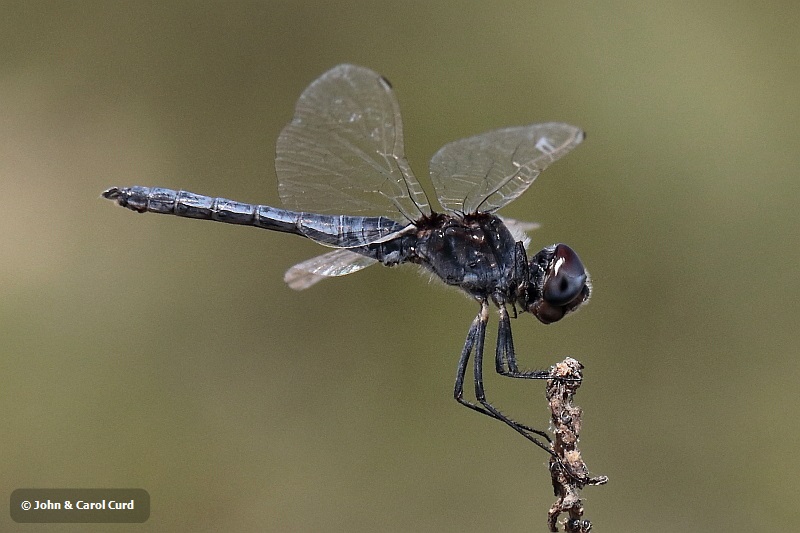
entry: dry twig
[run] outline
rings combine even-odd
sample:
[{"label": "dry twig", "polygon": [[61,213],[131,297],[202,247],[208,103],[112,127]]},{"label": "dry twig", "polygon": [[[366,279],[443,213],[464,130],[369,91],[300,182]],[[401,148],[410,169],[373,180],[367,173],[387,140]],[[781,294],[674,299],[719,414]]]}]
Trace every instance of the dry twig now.
[{"label": "dry twig", "polygon": [[584,510],[579,493],[584,486],[605,484],[608,480],[607,476],[589,477],[588,469],[582,458],[577,446],[580,434],[582,409],[572,404],[572,398],[581,384],[583,364],[568,356],[564,361],[555,365],[551,369],[552,379],[548,379],[546,395],[551,409],[555,438],[551,446],[556,456],[550,458],[550,470],[555,495],[558,499],[551,508],[548,514],[548,525],[551,532],[557,532],[559,515],[566,512],[569,516],[563,520],[564,530],[569,533],[587,533],[592,529],[591,521],[582,519]]}]

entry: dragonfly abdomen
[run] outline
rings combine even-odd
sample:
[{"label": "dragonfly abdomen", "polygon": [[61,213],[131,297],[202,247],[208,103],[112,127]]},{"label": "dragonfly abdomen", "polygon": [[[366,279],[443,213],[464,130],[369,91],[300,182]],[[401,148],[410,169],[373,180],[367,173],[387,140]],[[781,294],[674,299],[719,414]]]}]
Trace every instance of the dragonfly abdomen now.
[{"label": "dragonfly abdomen", "polygon": [[233,224],[254,226],[266,229],[302,235],[301,226],[302,214],[268,206],[248,204],[227,199],[206,196],[182,190],[178,191],[166,188],[134,186],[122,188],[113,187],[103,192],[103,197],[115,201],[121,206],[141,213],[148,212],[174,215],[189,218],[209,220]]},{"label": "dragonfly abdomen", "polygon": [[381,238],[403,230],[406,226],[384,217],[369,217],[338,215],[329,215],[291,211],[264,205],[247,204],[223,198],[210,197],[186,191],[155,187],[132,186],[123,188],[113,187],[102,193],[103,197],[114,201],[121,206],[141,213],[148,212],[174,215],[189,218],[210,220],[232,224],[253,226],[265,229],[295,234],[310,238],[324,245],[335,247],[353,247],[364,246]]}]

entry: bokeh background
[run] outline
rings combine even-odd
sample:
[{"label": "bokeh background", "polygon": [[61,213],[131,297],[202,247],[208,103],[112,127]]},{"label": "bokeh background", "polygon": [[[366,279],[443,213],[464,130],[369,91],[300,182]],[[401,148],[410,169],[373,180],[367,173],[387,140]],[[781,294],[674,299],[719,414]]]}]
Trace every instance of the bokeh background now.
[{"label": "bokeh background", "polygon": [[[540,223],[533,246],[565,241],[577,249],[594,277],[592,303],[574,317],[546,328],[526,315],[513,322],[518,355],[525,366],[544,368],[570,354],[587,366],[577,402],[585,411],[581,447],[592,473],[609,475],[610,484],[583,491],[595,531],[686,532],[785,530],[800,519],[796,478],[800,467],[798,324],[800,88],[800,4],[793,2],[231,2],[3,2],[0,24],[0,285],[0,366],[2,531],[103,531],[109,526],[14,524],[7,513],[8,495],[19,487],[141,487],[152,495],[152,515],[145,524],[114,526],[122,531],[545,531],[545,514],[553,499],[544,454],[507,428],[457,405],[451,396],[457,358],[476,305],[408,268],[374,268],[297,293],[282,284],[286,268],[324,250],[297,237],[207,222],[129,213],[98,197],[111,185],[159,185],[258,203],[278,204],[273,162],[275,141],[302,90],[322,72],[343,61],[369,66],[392,79],[403,111],[408,159],[424,182],[430,155],[446,142],[499,127],[555,120],[583,126],[587,141],[546,173],[503,214]],[[543,384],[488,377],[489,395],[504,410],[533,424],[547,425]]]}]

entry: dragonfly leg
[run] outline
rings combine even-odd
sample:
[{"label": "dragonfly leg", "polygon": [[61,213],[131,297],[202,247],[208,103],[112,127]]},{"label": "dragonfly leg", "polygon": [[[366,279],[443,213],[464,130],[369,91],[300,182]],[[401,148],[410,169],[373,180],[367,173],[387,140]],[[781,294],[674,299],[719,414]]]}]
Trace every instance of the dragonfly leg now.
[{"label": "dragonfly leg", "polygon": [[483,321],[480,313],[473,321],[471,325],[459,360],[454,390],[454,398],[461,404],[469,408],[493,418],[497,418],[493,414],[482,407],[463,398],[465,376],[468,365],[469,357],[478,338],[483,336],[481,328],[485,333],[486,321]]},{"label": "dragonfly leg", "polygon": [[499,305],[500,319],[499,323],[495,364],[497,373],[509,377],[525,379],[551,379],[550,371],[542,370],[524,371],[520,371],[517,364],[513,342],[510,320],[508,312],[504,305]]},{"label": "dragonfly leg", "polygon": [[[552,439],[544,432],[519,423],[506,416],[486,400],[482,376],[482,362],[486,328],[488,321],[489,312],[488,303],[484,301],[481,305],[481,310],[471,325],[466,341],[459,360],[454,393],[455,399],[463,405],[481,413],[501,421],[552,455],[551,449],[532,434],[540,436],[549,443]],[[474,348],[475,352],[474,367],[475,389],[476,397],[480,405],[471,402],[463,398],[463,386],[469,357]]]}]

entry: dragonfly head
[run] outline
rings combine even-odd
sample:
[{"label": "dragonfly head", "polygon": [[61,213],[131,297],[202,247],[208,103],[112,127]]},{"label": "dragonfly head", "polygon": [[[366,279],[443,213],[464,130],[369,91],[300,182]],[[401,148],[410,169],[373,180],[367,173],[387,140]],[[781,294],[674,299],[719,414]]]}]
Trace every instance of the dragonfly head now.
[{"label": "dragonfly head", "polygon": [[529,265],[530,277],[530,287],[524,307],[543,323],[548,324],[555,322],[579,308],[581,304],[589,299],[591,291],[589,276],[576,252],[564,244],[556,244],[543,249],[532,258]]}]

